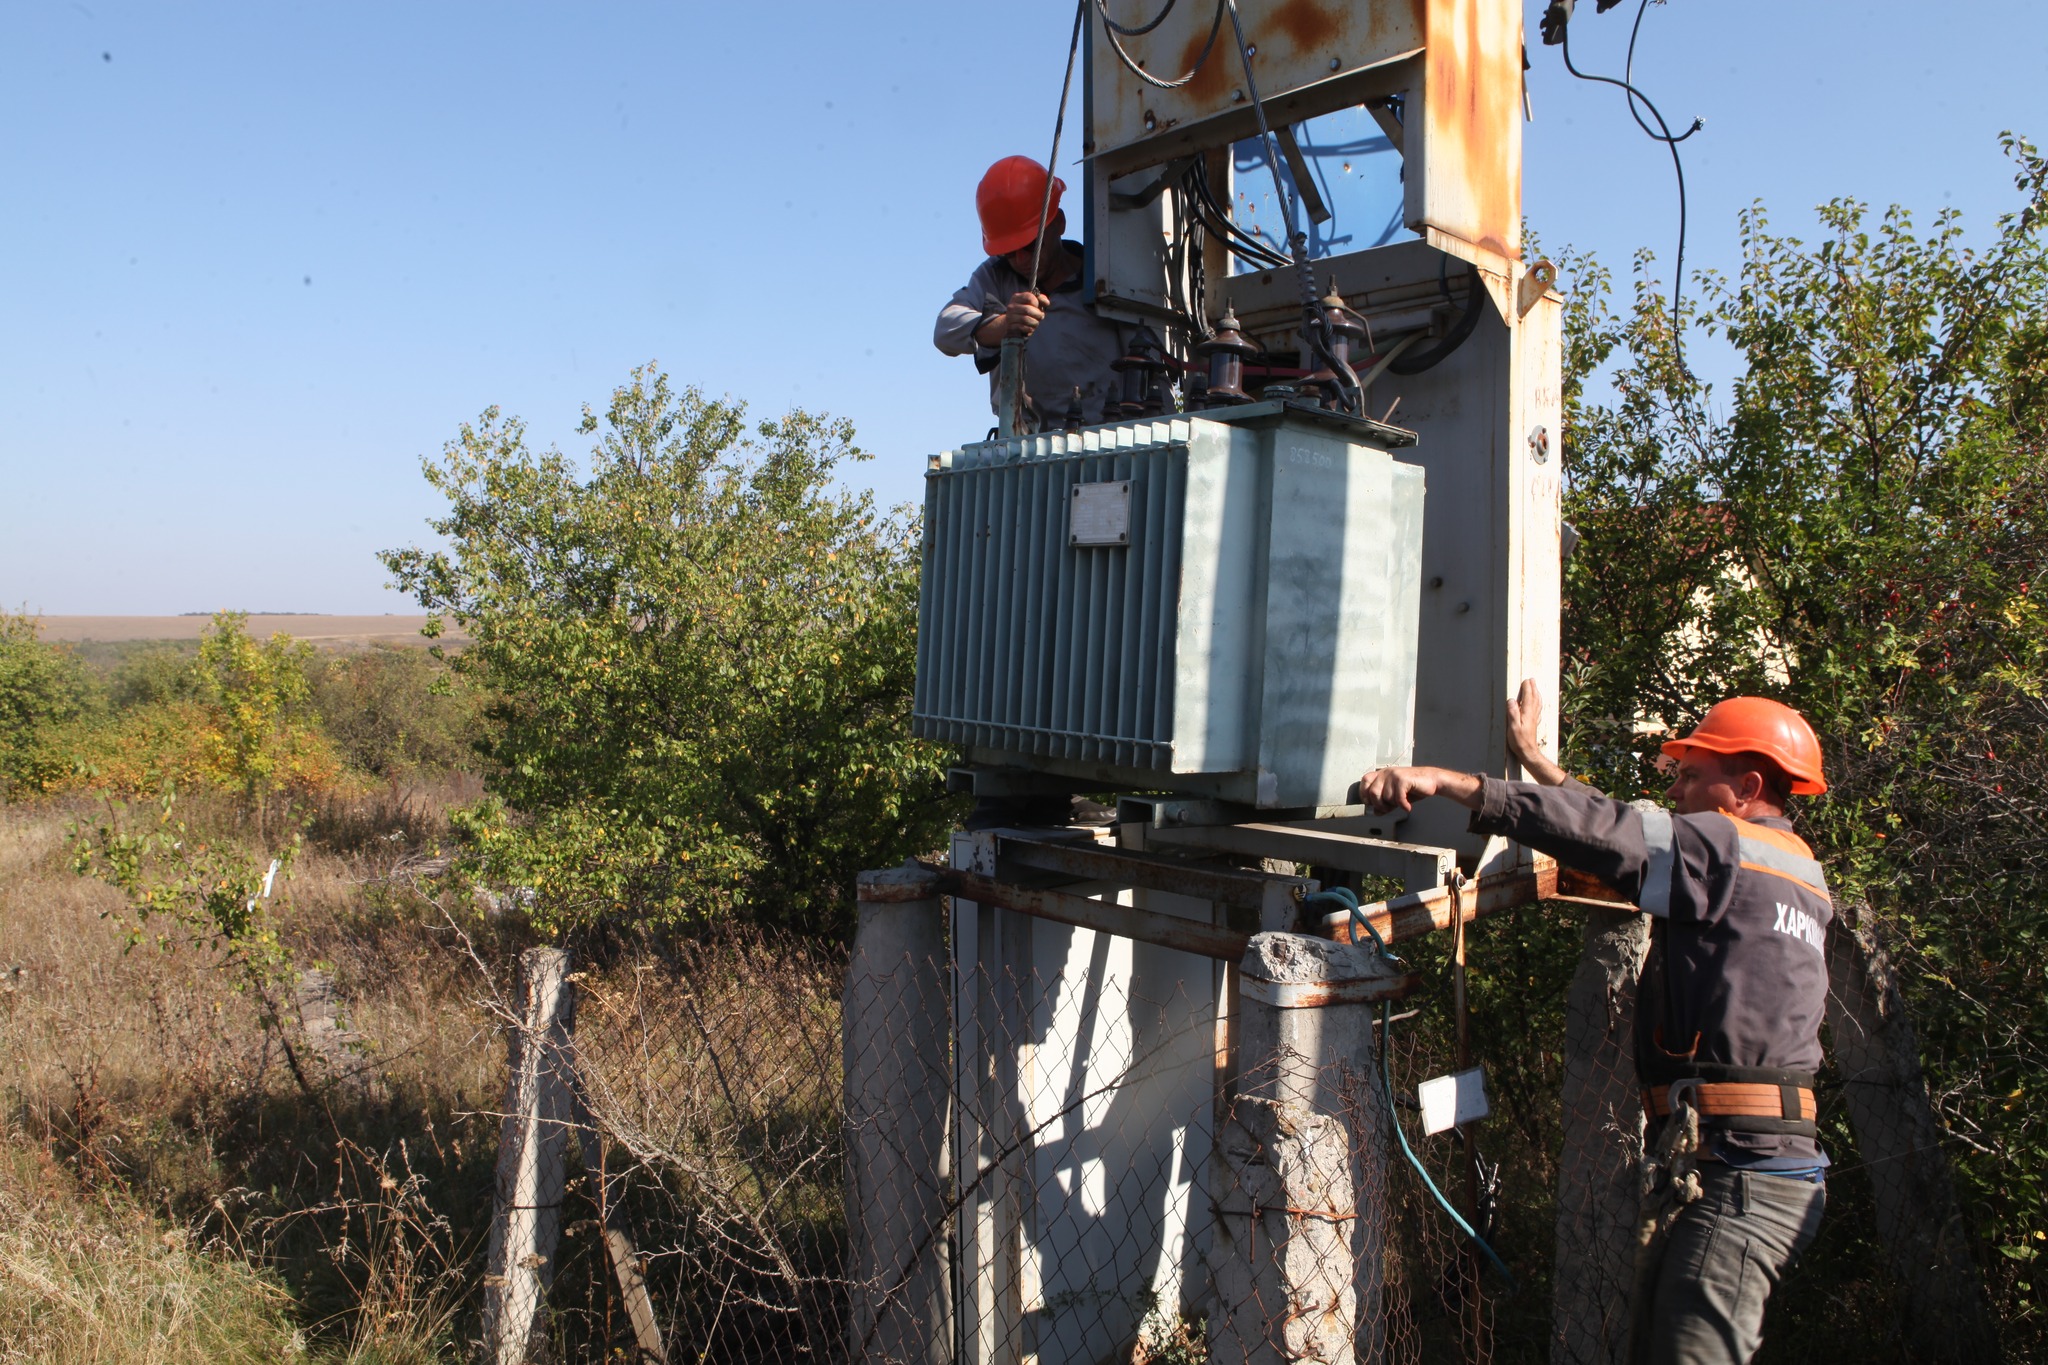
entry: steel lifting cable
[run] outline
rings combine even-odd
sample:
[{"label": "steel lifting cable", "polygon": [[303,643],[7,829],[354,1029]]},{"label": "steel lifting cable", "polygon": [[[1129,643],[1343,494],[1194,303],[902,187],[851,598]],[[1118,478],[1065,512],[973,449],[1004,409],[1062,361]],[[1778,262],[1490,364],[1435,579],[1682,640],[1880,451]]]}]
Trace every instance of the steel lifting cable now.
[{"label": "steel lifting cable", "polygon": [[1046,179],[1040,214],[1037,221],[1037,234],[1028,286],[1030,292],[1036,294],[1044,241],[1047,231],[1055,169],[1078,47],[1089,0],[1079,0],[1077,7],[1050,153],[1046,165]]},{"label": "steel lifting cable", "polygon": [[1101,9],[1106,27],[1117,34],[1125,36],[1141,36],[1157,28],[1173,12],[1178,0],[1165,0],[1164,5],[1153,19],[1140,26],[1129,27],[1118,24],[1109,18],[1106,8]]},{"label": "steel lifting cable", "polygon": [[[1044,243],[1048,231],[1055,172],[1074,67],[1089,0],[1078,0],[1050,153],[1044,168],[1045,176],[1040,212],[1036,221],[1031,268],[1027,282],[1027,292],[1036,297],[1042,263]],[[1003,339],[998,377],[1000,394],[998,430],[1005,438],[1018,435],[1029,398],[1025,378],[1024,348],[1027,339],[1008,335]]]},{"label": "steel lifting cable", "polygon": [[[1516,1281],[1501,1257],[1445,1196],[1411,1146],[1398,1116],[1398,1101],[1392,1085],[1390,1060],[1391,1000],[1381,1000],[1378,1070],[1389,1123],[1397,1136],[1403,1154],[1439,1207],[1505,1279],[1510,1295],[1517,1291]],[[1306,903],[1328,900],[1346,908],[1351,918],[1351,942],[1356,943],[1360,927],[1372,939],[1384,961],[1394,964],[1402,963],[1370,918],[1365,915],[1355,894],[1345,887],[1334,887],[1311,894]]]},{"label": "steel lifting cable", "polygon": [[1178,89],[1189,83],[1201,69],[1210,55],[1220,31],[1225,7],[1229,0],[1219,0],[1210,31],[1201,51],[1184,75],[1168,81],[1152,75],[1123,47],[1118,34],[1135,35],[1151,31],[1171,12],[1177,0],[1169,0],[1164,9],[1147,25],[1135,29],[1119,26],[1109,17],[1106,0],[1092,0],[1104,21],[1105,34],[1115,55],[1125,67],[1149,85],[1162,89]]},{"label": "steel lifting cable", "polygon": [[1280,170],[1281,151],[1269,128],[1252,69],[1252,52],[1245,38],[1235,0],[1221,0],[1228,12],[1243,66],[1247,89],[1285,220],[1290,255],[1297,272],[1303,311],[1303,336],[1319,359],[1338,378],[1343,406],[1354,414],[1363,415],[1364,396],[1356,374],[1346,361],[1335,353],[1333,324],[1320,305],[1306,249],[1306,237],[1299,231],[1295,199],[1289,195]]}]

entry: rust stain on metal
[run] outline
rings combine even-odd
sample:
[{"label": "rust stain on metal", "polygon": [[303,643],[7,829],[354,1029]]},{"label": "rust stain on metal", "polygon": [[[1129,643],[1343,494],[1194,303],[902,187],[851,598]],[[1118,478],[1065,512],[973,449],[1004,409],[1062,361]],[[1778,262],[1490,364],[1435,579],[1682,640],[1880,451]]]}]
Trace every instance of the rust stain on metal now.
[{"label": "rust stain on metal", "polygon": [[[1231,79],[1239,60],[1227,22],[1200,68],[1178,93],[1188,100],[1203,107],[1228,103],[1230,93],[1236,88]],[[1189,38],[1173,75],[1187,73],[1202,56],[1208,33],[1208,25],[1201,25]]]},{"label": "rust stain on metal", "polygon": [[1287,0],[1273,12],[1267,31],[1277,30],[1285,34],[1298,52],[1310,52],[1321,48],[1337,39],[1345,26],[1343,17],[1313,0]]},{"label": "rust stain on metal", "polygon": [[1405,999],[1421,986],[1420,974],[1411,972],[1362,984],[1353,982],[1325,985],[1296,984],[1289,987],[1286,1008],[1318,1008],[1336,1005],[1375,1002],[1382,999]]},{"label": "rust stain on metal", "polygon": [[1589,874],[1559,867],[1555,899],[1633,909],[1638,908],[1620,892],[1599,879]]},{"label": "rust stain on metal", "polygon": [[1062,873],[1081,879],[1107,881],[1187,896],[1234,908],[1257,910],[1264,904],[1265,886],[1274,879],[1307,886],[1302,880],[1236,870],[1197,866],[1157,855],[1095,845],[1004,837],[998,844],[998,858],[1027,868]]},{"label": "rust stain on metal", "polygon": [[1453,182],[1433,185],[1431,224],[1507,262],[1520,256],[1520,12],[1502,0],[1431,0],[1426,57],[1428,63],[1426,112],[1431,149],[1428,175]]}]

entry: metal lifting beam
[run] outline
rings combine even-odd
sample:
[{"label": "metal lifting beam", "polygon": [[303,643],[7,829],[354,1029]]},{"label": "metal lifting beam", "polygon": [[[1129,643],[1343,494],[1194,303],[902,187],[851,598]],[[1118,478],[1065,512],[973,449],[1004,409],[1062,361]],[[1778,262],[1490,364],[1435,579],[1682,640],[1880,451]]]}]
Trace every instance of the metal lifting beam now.
[{"label": "metal lifting beam", "polygon": [[1444,886],[1457,869],[1455,849],[1388,841],[1346,831],[1336,819],[1299,824],[1257,823],[1205,826],[1164,826],[1144,831],[1147,845],[1170,845],[1252,856],[1281,858],[1339,871],[1399,877],[1410,892]]}]

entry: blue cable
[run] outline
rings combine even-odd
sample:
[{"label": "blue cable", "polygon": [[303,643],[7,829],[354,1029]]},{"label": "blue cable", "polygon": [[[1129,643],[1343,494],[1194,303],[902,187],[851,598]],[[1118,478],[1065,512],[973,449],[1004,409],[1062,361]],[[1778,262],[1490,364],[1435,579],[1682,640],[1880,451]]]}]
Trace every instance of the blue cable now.
[{"label": "blue cable", "polygon": [[[1381,1002],[1380,1076],[1389,1118],[1404,1155],[1436,1202],[1459,1230],[1484,1254],[1506,1282],[1509,1296],[1517,1292],[1516,1282],[1501,1257],[1476,1231],[1441,1191],[1412,1148],[1400,1121],[1389,1069],[1386,1062],[1391,1023],[1391,1001]],[[1357,927],[1362,925],[1375,943],[1384,959],[1392,963],[1400,962],[1371,920],[1363,914],[1356,895],[1347,888],[1336,887],[1310,894],[1305,903],[1312,904],[1325,899],[1348,908],[1352,923],[1352,942],[1357,942]]]}]

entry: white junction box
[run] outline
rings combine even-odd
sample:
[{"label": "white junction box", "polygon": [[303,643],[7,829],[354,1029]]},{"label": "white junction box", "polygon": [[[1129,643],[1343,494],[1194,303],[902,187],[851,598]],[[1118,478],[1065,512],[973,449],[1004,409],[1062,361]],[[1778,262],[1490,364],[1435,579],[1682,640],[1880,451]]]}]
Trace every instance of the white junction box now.
[{"label": "white junction box", "polygon": [[1433,1134],[1487,1117],[1491,1111],[1485,1089],[1483,1068],[1474,1068],[1425,1081],[1418,1086],[1417,1095],[1425,1134]]}]

